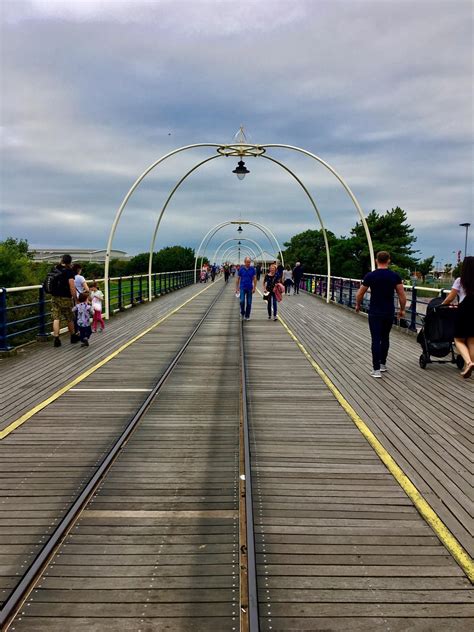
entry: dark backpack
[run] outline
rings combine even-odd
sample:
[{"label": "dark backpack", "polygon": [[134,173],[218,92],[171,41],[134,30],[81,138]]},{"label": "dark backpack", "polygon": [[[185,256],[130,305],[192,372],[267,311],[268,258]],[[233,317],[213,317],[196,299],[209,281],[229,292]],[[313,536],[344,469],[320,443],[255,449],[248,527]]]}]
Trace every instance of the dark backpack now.
[{"label": "dark backpack", "polygon": [[56,295],[60,289],[62,279],[63,275],[63,270],[58,267],[55,267],[48,273],[43,283],[43,288],[46,294]]}]

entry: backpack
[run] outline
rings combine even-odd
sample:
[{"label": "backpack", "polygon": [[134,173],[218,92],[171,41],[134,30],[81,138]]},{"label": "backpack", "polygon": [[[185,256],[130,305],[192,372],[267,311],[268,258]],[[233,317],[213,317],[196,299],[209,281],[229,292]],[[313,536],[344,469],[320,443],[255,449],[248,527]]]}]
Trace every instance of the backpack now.
[{"label": "backpack", "polygon": [[59,291],[63,274],[63,269],[55,267],[48,273],[43,283],[43,288],[45,293],[53,295],[53,296]]}]

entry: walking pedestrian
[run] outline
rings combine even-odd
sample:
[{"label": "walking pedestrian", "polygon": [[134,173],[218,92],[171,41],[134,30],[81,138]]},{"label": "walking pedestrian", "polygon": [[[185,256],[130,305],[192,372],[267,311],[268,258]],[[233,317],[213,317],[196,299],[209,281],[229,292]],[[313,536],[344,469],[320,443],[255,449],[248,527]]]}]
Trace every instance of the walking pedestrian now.
[{"label": "walking pedestrian", "polygon": [[237,277],[236,288],[236,292],[240,294],[240,309],[242,320],[249,320],[250,317],[253,293],[255,293],[256,285],[256,273],[255,269],[251,264],[250,257],[246,256],[244,260],[244,265],[239,268]]},{"label": "walking pedestrian", "polygon": [[77,322],[81,343],[81,347],[89,347],[89,340],[91,333],[90,319],[93,313],[92,306],[88,303],[89,294],[85,292],[80,294],[74,307],[73,310],[77,316]]},{"label": "walking pedestrian", "polygon": [[285,288],[285,294],[291,295],[291,287],[293,284],[293,274],[291,270],[289,265],[287,265],[283,272],[282,280]]},{"label": "walking pedestrian", "polygon": [[276,263],[276,275],[280,280],[281,282],[284,269],[284,267],[280,261],[278,260],[274,263]]},{"label": "walking pedestrian", "polygon": [[257,263],[256,268],[255,266],[256,271],[256,275],[257,283],[260,279],[262,270],[262,267],[260,263],[261,262]]},{"label": "walking pedestrian", "polygon": [[474,256],[464,257],[461,270],[461,276],[455,280],[451,290],[443,302],[443,305],[448,305],[458,296],[459,304],[456,313],[454,336],[456,346],[465,363],[463,371],[461,373],[462,377],[466,379],[470,377],[474,369]]},{"label": "walking pedestrian", "polygon": [[214,282],[216,274],[217,268],[215,263],[214,263],[211,268],[211,281]]},{"label": "walking pedestrian", "polygon": [[356,296],[355,310],[359,313],[362,300],[369,287],[371,291],[368,319],[372,342],[371,346],[373,369],[370,375],[375,378],[382,378],[381,373],[387,371],[386,363],[389,347],[389,336],[394,318],[394,291],[396,291],[399,301],[399,309],[398,314],[400,319],[404,317],[405,313],[406,297],[401,277],[389,269],[390,261],[390,254],[385,251],[379,251],[376,257],[377,269],[367,274],[364,278]]},{"label": "walking pedestrian", "polygon": [[53,322],[53,327],[54,347],[60,347],[62,343],[59,337],[61,320],[66,321],[70,336],[70,342],[74,344],[79,341],[79,337],[75,333],[75,328],[72,309],[76,298],[76,290],[74,282],[75,276],[71,266],[72,260],[70,254],[64,254],[59,264],[55,267],[53,272],[54,276],[51,285],[51,314]]},{"label": "walking pedestrian", "polygon": [[93,310],[93,314],[92,331],[95,333],[97,330],[99,324],[100,326],[100,331],[104,331],[105,325],[104,320],[102,316],[102,304],[104,296],[101,290],[98,289],[96,282],[93,282],[90,287],[91,292],[90,293],[91,305]]},{"label": "walking pedestrian", "polygon": [[226,263],[224,266],[224,277],[225,283],[228,283],[229,278],[230,274],[230,269],[228,265]]},{"label": "walking pedestrian", "polygon": [[278,282],[277,269],[276,264],[271,264],[268,273],[264,276],[263,287],[267,302],[268,319],[270,320],[272,317],[272,309],[273,311],[273,320],[276,321],[277,319],[277,298],[275,292],[275,287]]},{"label": "walking pedestrian", "polygon": [[82,267],[80,263],[76,263],[72,265],[72,269],[74,273],[74,282],[76,290],[76,299],[79,295],[81,293],[89,292],[89,287],[83,275],[82,277]]},{"label": "walking pedestrian", "polygon": [[300,262],[296,262],[295,266],[292,272],[293,272],[294,294],[299,294],[300,285],[303,275],[303,267]]}]

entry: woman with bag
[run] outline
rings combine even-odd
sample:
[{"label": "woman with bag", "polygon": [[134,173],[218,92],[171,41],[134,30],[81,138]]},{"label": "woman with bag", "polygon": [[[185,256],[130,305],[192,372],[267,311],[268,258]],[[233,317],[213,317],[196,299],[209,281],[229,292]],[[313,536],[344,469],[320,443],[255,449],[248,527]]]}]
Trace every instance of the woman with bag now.
[{"label": "woman with bag", "polygon": [[277,269],[275,264],[271,264],[268,273],[265,275],[263,283],[264,295],[264,299],[267,300],[268,319],[272,319],[272,307],[273,309],[273,320],[276,321],[277,319],[277,298],[275,294],[275,286],[278,282],[278,278],[276,273]]}]

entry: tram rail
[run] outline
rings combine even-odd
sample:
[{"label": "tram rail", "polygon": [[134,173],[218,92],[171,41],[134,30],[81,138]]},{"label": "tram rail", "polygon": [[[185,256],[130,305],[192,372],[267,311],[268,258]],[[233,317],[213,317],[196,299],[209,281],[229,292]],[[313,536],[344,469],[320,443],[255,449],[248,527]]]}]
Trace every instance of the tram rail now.
[{"label": "tram rail", "polygon": [[[80,517],[115,464],[119,455],[123,454],[133,434],[150,409],[197,334],[202,329],[222,295],[224,286],[213,300],[184,343],[179,349],[151,391],[136,411],[119,437],[103,459],[93,475],[81,491],[48,540],[41,549],[13,591],[6,600],[0,613],[0,625],[2,632],[8,629],[37,585],[45,570],[51,563]],[[247,404],[246,376],[243,326],[239,323],[240,404],[239,437],[239,570],[239,626],[241,632],[257,632],[259,628],[255,554],[255,539],[253,525],[252,490],[250,466],[250,452]]]}]

